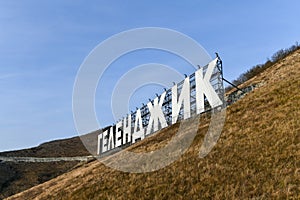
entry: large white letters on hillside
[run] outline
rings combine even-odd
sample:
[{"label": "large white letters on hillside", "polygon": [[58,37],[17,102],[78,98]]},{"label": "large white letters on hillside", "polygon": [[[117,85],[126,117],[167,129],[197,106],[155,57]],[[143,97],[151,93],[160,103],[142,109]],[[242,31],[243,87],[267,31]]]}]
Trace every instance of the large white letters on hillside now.
[{"label": "large white letters on hillside", "polygon": [[122,145],[122,121],[121,121],[117,123],[116,126],[116,137],[115,142],[116,140],[116,146],[118,147]]},{"label": "large white letters on hillside", "polygon": [[126,119],[125,117],[123,120],[123,131],[122,144],[124,145],[131,142],[131,115],[128,115]]},{"label": "large white letters on hillside", "polygon": [[209,63],[209,64],[206,72],[204,78],[203,75],[203,69],[201,68],[195,72],[196,90],[196,100],[197,114],[204,112],[204,95],[205,95],[212,108],[222,105],[222,101],[220,99],[218,95],[213,88],[210,82],[211,77],[217,61],[217,59],[216,59]]},{"label": "large white letters on hillside", "polygon": [[[147,103],[147,108],[150,115],[147,119],[143,113],[141,113],[141,109],[137,109],[134,115],[129,114],[129,115],[115,125],[107,129],[102,133],[98,135],[97,155],[118,147],[122,147],[123,145],[135,143],[138,139],[143,140],[146,136],[163,128],[169,125],[177,122],[179,116],[183,116],[183,119],[187,119],[191,117],[191,100],[195,101],[194,99],[191,99],[191,81],[190,77],[186,77],[180,86],[174,85],[171,90],[171,104],[172,102],[171,110],[172,114],[170,114],[172,119],[167,121],[163,108],[164,103],[166,99],[166,92],[162,93],[160,97],[156,97],[154,100]],[[218,59],[216,59],[208,64],[205,74],[204,76],[202,67],[195,72],[195,77],[194,81],[195,85],[195,90],[196,106],[194,103],[193,113],[199,114],[205,112],[205,96],[212,109],[222,105],[223,103],[210,82],[212,76],[214,72]],[[136,116],[133,120],[132,117]]]},{"label": "large white letters on hillside", "polygon": [[[160,96],[160,100],[158,103],[158,97],[157,97],[153,100],[154,106],[150,101],[147,105],[150,113],[149,125],[148,123],[147,130],[146,135],[147,135],[158,130],[159,128],[159,121],[161,124],[161,128],[163,128],[167,126],[167,123],[162,110],[162,105],[164,101],[166,94],[166,92],[165,92]],[[153,132],[152,129],[152,125],[153,127]]]},{"label": "large white letters on hillside", "polygon": [[136,116],[135,120],[134,131],[132,135],[132,142],[135,143],[136,141],[136,139],[144,139],[144,134],[145,130],[144,130],[142,121],[141,112],[139,108],[136,112]]},{"label": "large white letters on hillside", "polygon": [[[172,124],[176,123],[182,103],[183,103],[184,120],[190,117],[190,80],[188,76],[184,81],[179,98],[178,98],[178,94],[177,89],[178,91],[177,85],[173,86],[172,91]],[[178,101],[176,100],[178,99]]]}]

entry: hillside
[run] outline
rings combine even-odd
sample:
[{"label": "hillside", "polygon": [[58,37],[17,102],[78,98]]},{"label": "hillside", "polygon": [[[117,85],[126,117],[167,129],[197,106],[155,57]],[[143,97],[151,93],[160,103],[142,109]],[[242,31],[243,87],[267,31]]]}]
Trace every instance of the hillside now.
[{"label": "hillside", "polygon": [[[79,161],[65,162],[32,163],[26,163],[22,162],[18,163],[10,162],[0,162],[0,199],[4,198],[25,190],[49,180],[62,174],[69,171],[80,163]],[[73,156],[90,155],[84,147],[78,136],[73,138],[53,141],[42,144],[40,146],[32,148],[14,151],[5,152],[1,152],[0,156],[15,157],[54,157]]]},{"label": "hillside", "polygon": [[[197,135],[190,149],[178,160],[167,167],[154,172],[138,174],[121,172],[109,168],[97,161],[90,162],[58,177],[13,196],[7,199],[201,199],[244,199],[248,198],[259,199],[300,199],[300,76],[300,51],[298,50],[250,80],[246,84],[257,82],[262,83],[261,87],[248,94],[242,99],[227,108],[226,120],[221,137],[215,147],[204,159],[200,159],[198,155],[200,146],[208,127],[201,123],[198,130]],[[148,151],[163,146],[174,133],[178,127],[175,125],[156,134],[131,147],[131,151]]]},{"label": "hillside", "polygon": [[47,142],[42,144],[37,147],[19,150],[14,151],[0,152],[0,156],[10,156],[29,157],[53,157],[74,156],[80,156],[89,155],[88,151],[86,150],[81,141],[79,137],[74,137],[72,138],[64,139]]}]

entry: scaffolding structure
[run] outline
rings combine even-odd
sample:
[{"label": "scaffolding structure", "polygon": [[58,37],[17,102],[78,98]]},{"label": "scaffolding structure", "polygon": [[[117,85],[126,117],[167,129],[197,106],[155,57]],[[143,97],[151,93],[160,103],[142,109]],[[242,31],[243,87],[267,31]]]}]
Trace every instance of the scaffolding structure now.
[{"label": "scaffolding structure", "polygon": [[[217,56],[217,61],[215,66],[211,77],[210,82],[215,91],[218,95],[220,99],[223,103],[222,107],[226,107],[225,103],[224,94],[225,92],[223,82],[223,73],[222,60]],[[165,89],[166,94],[162,105],[162,109],[163,113],[168,125],[172,125],[172,88],[168,89]],[[189,76],[190,82],[190,109],[191,117],[197,115],[196,100],[196,89],[195,72]],[[147,127],[149,123],[150,116],[150,112],[147,105],[143,104],[144,105],[140,108],[143,127]],[[205,107],[204,112],[200,113],[201,114],[213,110],[205,96],[204,98],[204,103]],[[131,113],[131,123],[132,131],[135,125],[136,115],[137,110]],[[184,110],[182,105],[176,120],[180,121],[184,119]],[[180,81],[177,85],[178,94],[180,94],[183,86],[184,80]],[[204,76],[208,68],[208,64],[203,67],[203,76]],[[160,99],[162,95],[155,95]],[[162,127],[159,125],[156,130],[158,130]],[[153,104],[154,99],[148,102],[150,102]],[[153,131],[150,133],[152,134],[155,132]]]},{"label": "scaffolding structure", "polygon": [[[210,83],[218,96],[222,102],[222,105],[212,108],[204,94],[204,111],[199,114],[218,111],[220,107],[225,109],[226,104],[224,84],[222,61],[217,54],[217,60],[210,78]],[[177,116],[172,116],[172,88],[168,89],[165,89],[165,96],[161,108],[167,123],[167,126],[172,125],[172,117],[177,117],[177,122],[184,119],[184,109],[182,105]],[[144,134],[146,137],[154,133],[163,128],[160,122],[158,123],[158,127],[150,127],[151,129],[150,134],[148,131],[148,126],[151,114],[147,105],[143,104],[143,106],[139,109],[141,113],[141,121],[144,129],[144,133],[147,127],[147,136]],[[190,117],[198,115],[197,109],[196,92],[196,83],[195,76],[196,78],[195,72],[189,76],[190,85]],[[124,138],[122,133],[122,145],[118,148],[109,150],[105,152],[100,156],[105,156],[125,148],[131,145],[135,142],[132,135],[130,136],[126,135],[126,138]],[[138,107],[137,110],[133,112],[133,111],[126,117],[122,119],[122,123],[128,124],[128,119],[130,115],[131,121],[130,119],[131,133],[135,132],[134,131]],[[110,134],[115,134],[117,130],[115,125],[104,128],[103,130],[110,130],[104,139],[108,139],[110,136]],[[178,83],[177,84],[177,93],[180,94],[184,84],[185,79]],[[207,71],[209,64],[208,64],[202,68],[203,76],[204,77]],[[161,101],[161,95],[156,94],[156,97]],[[148,99],[153,105],[155,100]],[[127,138],[131,136],[131,139]],[[197,66],[199,67],[198,71],[201,67]],[[139,139],[135,140],[138,141]]]}]

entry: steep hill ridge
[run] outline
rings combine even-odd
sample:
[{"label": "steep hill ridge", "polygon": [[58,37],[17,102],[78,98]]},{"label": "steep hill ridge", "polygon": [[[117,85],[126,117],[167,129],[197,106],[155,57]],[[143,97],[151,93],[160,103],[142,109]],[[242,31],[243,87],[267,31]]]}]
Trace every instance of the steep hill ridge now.
[{"label": "steep hill ridge", "polygon": [[0,156],[11,157],[65,157],[82,156],[86,156],[90,153],[86,150],[79,137],[72,137],[72,138],[57,140],[52,141],[44,143],[36,147],[14,151],[0,152]]},{"label": "steep hill ridge", "polygon": [[[121,172],[109,168],[97,161],[93,161],[49,181],[13,196],[7,199],[151,199],[229,199],[237,199],[254,198],[258,199],[277,198],[300,199],[300,123],[299,119],[300,113],[300,51],[298,50],[257,76],[248,81],[245,85],[255,82],[263,82],[262,86],[247,95],[241,100],[227,108],[226,122],[221,137],[212,151],[204,159],[200,159],[198,155],[201,144],[208,127],[201,123],[196,137],[190,149],[178,160],[169,166],[154,172],[138,174]],[[176,130],[177,126],[173,126],[129,148],[133,151],[149,151],[163,146]]]},{"label": "steep hill ridge", "polygon": [[[13,151],[3,152],[0,153],[0,199],[7,197],[30,188],[34,186],[49,180],[57,176],[69,171],[73,168],[89,159],[85,158],[72,158],[75,156],[86,156],[90,154],[83,145],[79,137],[70,138],[43,143],[37,147]],[[46,163],[36,162],[18,162],[16,161],[50,161]],[[67,157],[68,162],[64,162],[64,157]],[[37,159],[36,157],[42,157],[41,159]],[[10,161],[8,162],[1,162],[3,161]],[[55,157],[55,159],[51,158]]]}]

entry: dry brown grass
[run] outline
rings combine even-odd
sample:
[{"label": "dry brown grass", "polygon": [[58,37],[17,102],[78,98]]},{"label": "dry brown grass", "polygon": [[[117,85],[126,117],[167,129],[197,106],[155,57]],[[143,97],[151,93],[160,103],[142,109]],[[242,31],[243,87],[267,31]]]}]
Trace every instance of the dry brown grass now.
[{"label": "dry brown grass", "polygon": [[[203,137],[207,130],[207,126],[199,128],[198,133],[190,149],[178,160],[167,167],[151,173],[136,174],[117,171],[107,167],[97,161],[92,162],[47,182],[12,197],[10,199],[135,199],[300,199],[300,87],[300,51],[297,51],[263,73],[247,82],[256,81],[264,81],[264,85],[228,108],[226,122],[220,139],[210,154],[202,160],[198,156],[199,150]],[[135,149],[142,148],[148,150],[157,144],[163,145],[163,141],[172,135],[177,127],[171,127],[154,136],[131,148]]]}]

